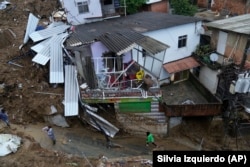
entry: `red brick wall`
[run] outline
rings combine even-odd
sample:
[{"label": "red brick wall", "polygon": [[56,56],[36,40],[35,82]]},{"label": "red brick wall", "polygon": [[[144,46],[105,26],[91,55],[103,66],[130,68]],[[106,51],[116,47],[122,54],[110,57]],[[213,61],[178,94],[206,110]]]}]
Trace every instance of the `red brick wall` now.
[{"label": "red brick wall", "polygon": [[163,0],[160,2],[155,3],[151,4],[145,5],[141,8],[141,11],[148,11],[159,12],[166,13],[170,12],[167,10],[169,9],[168,4],[168,0]]},{"label": "red brick wall", "polygon": [[201,8],[207,8],[208,6],[208,0],[197,0],[197,6]]},{"label": "red brick wall", "polygon": [[246,12],[246,1],[244,0],[214,0],[214,3],[211,9],[214,11],[219,11],[219,12],[223,9],[225,9],[229,11],[230,11],[231,14],[236,14],[240,15],[241,14],[245,14]]},{"label": "red brick wall", "polygon": [[151,11],[156,12],[160,12],[165,13],[169,12],[167,11],[168,9],[168,5],[167,1],[163,0],[165,1],[163,1],[156,3],[155,3],[151,5]]}]

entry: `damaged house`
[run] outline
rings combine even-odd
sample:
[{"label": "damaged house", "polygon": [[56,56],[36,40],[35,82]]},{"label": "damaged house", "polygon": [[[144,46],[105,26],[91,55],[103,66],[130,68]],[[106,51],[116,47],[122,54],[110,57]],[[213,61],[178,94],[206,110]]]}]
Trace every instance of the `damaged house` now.
[{"label": "damaged house", "polygon": [[[98,111],[93,107],[97,104],[106,104],[114,106],[117,120],[123,125],[125,130],[136,133],[143,133],[148,130],[156,134],[165,135],[167,134],[170,122],[168,118],[175,117],[198,115],[215,115],[219,113],[221,107],[210,108],[216,103],[221,104],[211,95],[207,95],[208,91],[201,85],[193,75],[196,68],[201,65],[191,55],[195,50],[200,41],[200,34],[202,31],[202,20],[192,17],[150,12],[137,13],[137,14],[74,26],[70,26],[62,22],[53,22],[44,29],[36,31],[38,20],[36,17],[30,14],[24,41],[25,44],[29,38],[36,44],[30,48],[37,53],[31,61],[43,65],[49,63],[50,73],[49,82],[52,84],[64,83],[65,87],[64,116],[78,116],[91,124],[109,136],[113,137],[119,130],[94,112]],[[191,83],[192,87],[199,88],[198,92],[203,91],[203,96],[210,97],[199,103],[209,103],[213,105],[199,105],[184,94],[176,105],[174,94],[178,94],[178,90],[182,90],[176,85],[187,82]],[[80,112],[79,101],[86,112]],[[160,89],[162,85],[167,85],[164,89]],[[171,90],[173,91],[165,93],[166,90]],[[83,113],[88,113],[89,118]],[[169,86],[175,87],[172,90]],[[190,111],[195,109],[195,113]],[[198,96],[197,99],[203,99]]]},{"label": "damaged house", "polygon": [[[114,104],[117,115],[117,119],[124,125],[124,129],[131,130],[138,133],[144,133],[146,129],[158,134],[167,134],[168,124],[168,117],[195,116],[210,116],[221,114],[221,102],[202,86],[193,75],[193,69],[201,65],[191,56],[199,43],[202,30],[202,24],[201,20],[191,17],[164,14],[160,13],[147,12],[143,12],[121,18],[117,18],[88,24],[79,25],[75,27],[75,31],[66,41],[66,49],[76,53],[75,55],[81,55],[81,65],[79,67],[83,72],[79,85],[84,86],[80,90],[81,100],[89,104],[103,103],[106,104]],[[189,90],[176,102],[176,97],[171,95],[167,97],[166,96],[171,84],[173,94],[177,95],[178,84],[191,85],[195,90]],[[195,101],[195,105],[182,103],[192,99],[190,92],[197,92],[196,99],[201,101]],[[161,85],[167,85],[163,92]],[[201,96],[199,92],[204,92]],[[185,28],[185,32],[181,31]],[[88,58],[92,60],[86,60]]]}]

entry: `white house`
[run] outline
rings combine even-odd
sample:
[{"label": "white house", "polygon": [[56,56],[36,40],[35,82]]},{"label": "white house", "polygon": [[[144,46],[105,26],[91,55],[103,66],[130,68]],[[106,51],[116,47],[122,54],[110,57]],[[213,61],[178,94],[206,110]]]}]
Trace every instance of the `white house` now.
[{"label": "white house", "polygon": [[[168,82],[171,77],[176,81],[178,77],[185,75],[181,74],[177,77],[173,77],[176,75],[184,71],[188,71],[200,64],[191,57],[191,54],[196,48],[200,41],[200,34],[202,31],[202,21],[194,17],[176,15],[172,15],[164,13],[150,12],[143,12],[127,16],[86,24],[76,26],[77,37],[83,41],[93,41],[98,38],[101,34],[107,34],[113,32],[120,32],[129,31],[136,32],[158,41],[159,42],[170,47],[164,52],[154,53],[155,54],[150,53],[149,48],[154,49],[156,45],[148,43],[146,52],[142,47],[136,46],[130,51],[128,49],[126,55],[130,53],[133,57],[133,60],[137,62],[144,69],[146,73],[150,73],[160,84]],[[178,79],[183,81],[183,78]],[[152,61],[153,59],[159,61]]]},{"label": "white house", "polygon": [[119,15],[116,10],[120,7],[120,3],[119,0],[61,0],[62,5],[66,13],[67,20],[69,24],[76,25],[83,24],[98,21],[112,17],[119,17]]},{"label": "white house", "polygon": [[[182,24],[181,23],[182,20],[180,19],[178,24],[176,21],[176,25],[162,29],[151,31],[145,32],[143,34],[169,45],[170,46],[166,51],[164,58],[164,62],[163,69],[160,74],[159,81],[165,82],[165,79],[170,77],[172,81],[177,81],[177,75],[182,77],[178,79],[179,81],[187,78],[180,74],[199,65],[194,59],[190,57],[192,53],[200,42],[200,33],[202,29],[201,24],[202,26],[202,21],[191,21],[188,23],[186,22]],[[177,16],[172,15],[173,18]],[[184,17],[183,19],[185,19],[185,15]],[[141,60],[139,63],[141,64]]]}]

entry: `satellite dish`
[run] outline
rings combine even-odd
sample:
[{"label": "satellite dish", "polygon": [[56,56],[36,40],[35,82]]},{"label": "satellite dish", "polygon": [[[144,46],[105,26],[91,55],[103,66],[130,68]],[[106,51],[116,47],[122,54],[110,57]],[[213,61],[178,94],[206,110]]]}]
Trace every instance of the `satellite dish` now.
[{"label": "satellite dish", "polygon": [[214,62],[218,60],[218,54],[214,53],[213,52],[210,56],[210,60],[213,62]]}]

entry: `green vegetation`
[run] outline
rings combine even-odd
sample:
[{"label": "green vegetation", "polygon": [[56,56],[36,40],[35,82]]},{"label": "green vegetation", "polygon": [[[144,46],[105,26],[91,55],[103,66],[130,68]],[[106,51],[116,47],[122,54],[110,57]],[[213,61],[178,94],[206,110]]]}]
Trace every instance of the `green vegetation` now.
[{"label": "green vegetation", "polygon": [[210,54],[214,52],[210,46],[211,45],[198,45],[194,53],[193,54],[194,57],[204,64],[205,64],[210,68],[213,70],[217,70],[217,69],[221,68],[221,64],[220,64],[217,62],[212,62],[210,59]]},{"label": "green vegetation", "polygon": [[139,8],[146,3],[146,0],[120,0],[120,2],[121,6],[125,6],[126,4],[126,13],[128,14],[132,14],[137,13]]},{"label": "green vegetation", "polygon": [[174,13],[173,14],[181,15],[190,16],[194,16],[194,15],[198,10],[197,6],[192,5],[189,0],[171,0],[170,3],[171,7],[174,9]]}]

